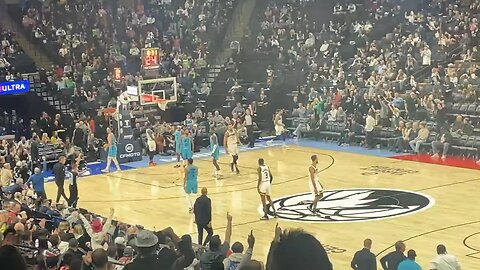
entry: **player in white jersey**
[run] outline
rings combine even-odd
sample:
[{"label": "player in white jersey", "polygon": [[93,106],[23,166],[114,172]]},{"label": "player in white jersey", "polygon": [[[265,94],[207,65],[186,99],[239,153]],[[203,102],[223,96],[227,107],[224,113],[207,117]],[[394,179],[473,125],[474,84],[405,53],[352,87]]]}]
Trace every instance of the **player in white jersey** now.
[{"label": "player in white jersey", "polygon": [[234,168],[237,174],[241,173],[240,172],[238,168],[237,162],[238,160],[238,133],[236,129],[234,129],[233,125],[229,123],[228,128],[225,132],[224,137],[224,145],[226,153],[232,156],[232,162],[230,163],[231,171],[234,172]]},{"label": "player in white jersey", "polygon": [[[263,207],[264,215],[261,219],[264,220],[269,220],[268,213],[267,215],[269,206],[271,206],[273,210],[274,216],[276,216],[276,212],[272,201],[270,196],[271,190],[271,184],[273,177],[269,168],[269,167],[264,164],[264,161],[261,157],[258,161],[259,167],[257,171],[258,173],[258,178],[257,189],[260,196]],[[268,205],[266,204],[268,200]]]},{"label": "player in white jersey", "polygon": [[312,155],[311,158],[312,163],[309,167],[309,184],[310,190],[314,196],[314,199],[311,205],[310,204],[307,208],[314,213],[315,213],[319,212],[317,208],[317,204],[319,200],[323,197],[323,188],[321,184],[320,185],[319,175],[319,171],[317,167],[318,162],[318,158],[317,155]]}]

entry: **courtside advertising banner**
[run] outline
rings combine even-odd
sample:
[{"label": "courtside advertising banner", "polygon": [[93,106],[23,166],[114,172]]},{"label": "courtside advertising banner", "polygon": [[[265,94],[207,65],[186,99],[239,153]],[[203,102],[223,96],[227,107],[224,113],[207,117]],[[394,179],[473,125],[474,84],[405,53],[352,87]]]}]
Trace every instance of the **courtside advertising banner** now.
[{"label": "courtside advertising banner", "polygon": [[25,93],[29,92],[30,88],[29,81],[27,80],[23,80],[19,81],[0,82],[0,95],[5,95],[16,94]]}]

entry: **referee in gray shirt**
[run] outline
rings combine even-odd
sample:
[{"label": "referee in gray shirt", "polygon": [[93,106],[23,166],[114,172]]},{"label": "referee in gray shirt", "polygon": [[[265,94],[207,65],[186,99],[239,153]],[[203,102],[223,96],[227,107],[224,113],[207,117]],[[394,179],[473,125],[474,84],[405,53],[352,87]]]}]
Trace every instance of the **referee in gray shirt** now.
[{"label": "referee in gray shirt", "polygon": [[247,130],[247,134],[249,142],[249,143],[248,147],[253,148],[255,143],[254,132],[253,118],[251,114],[251,112],[249,108],[247,108],[245,114],[246,112],[245,119],[245,126]]}]

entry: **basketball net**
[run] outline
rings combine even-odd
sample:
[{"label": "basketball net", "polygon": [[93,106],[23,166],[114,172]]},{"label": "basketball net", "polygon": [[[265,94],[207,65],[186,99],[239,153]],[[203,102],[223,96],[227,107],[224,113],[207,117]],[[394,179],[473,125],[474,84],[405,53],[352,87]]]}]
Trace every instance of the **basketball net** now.
[{"label": "basketball net", "polygon": [[166,110],[168,103],[168,101],[164,99],[158,99],[157,102],[159,108],[164,111]]}]

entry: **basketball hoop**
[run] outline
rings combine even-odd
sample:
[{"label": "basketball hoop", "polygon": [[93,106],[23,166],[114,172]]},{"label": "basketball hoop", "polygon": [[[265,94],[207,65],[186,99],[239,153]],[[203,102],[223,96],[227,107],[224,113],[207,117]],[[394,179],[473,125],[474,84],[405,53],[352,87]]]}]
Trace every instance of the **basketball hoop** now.
[{"label": "basketball hoop", "polygon": [[157,102],[159,108],[164,111],[166,110],[168,104],[168,100],[162,99],[158,99]]}]

